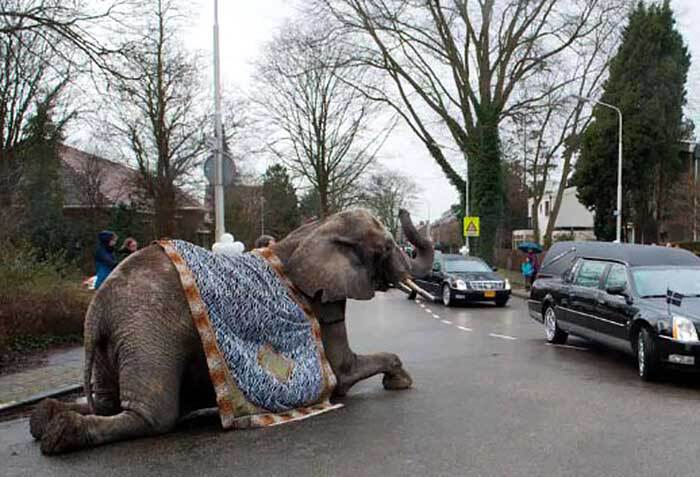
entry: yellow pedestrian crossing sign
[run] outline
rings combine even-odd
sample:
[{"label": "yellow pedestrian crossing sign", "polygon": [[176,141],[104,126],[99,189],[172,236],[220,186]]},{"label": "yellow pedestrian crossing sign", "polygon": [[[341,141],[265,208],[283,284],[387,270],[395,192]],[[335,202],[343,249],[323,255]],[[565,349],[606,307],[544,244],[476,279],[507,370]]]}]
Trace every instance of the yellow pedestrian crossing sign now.
[{"label": "yellow pedestrian crossing sign", "polygon": [[480,218],[477,216],[472,216],[468,217],[464,217],[463,231],[464,237],[479,237],[480,227]]}]

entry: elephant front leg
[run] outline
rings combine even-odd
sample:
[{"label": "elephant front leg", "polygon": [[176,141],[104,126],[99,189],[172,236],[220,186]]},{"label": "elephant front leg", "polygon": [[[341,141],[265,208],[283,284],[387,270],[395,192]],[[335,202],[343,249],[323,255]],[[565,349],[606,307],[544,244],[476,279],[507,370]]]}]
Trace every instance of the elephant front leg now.
[{"label": "elephant front leg", "polygon": [[352,352],[348,342],[345,320],[345,301],[330,303],[314,303],[314,310],[321,324],[322,338],[326,355],[336,376],[338,383],[334,391],[335,395],[343,396],[357,382],[379,374],[384,374],[383,383],[385,389],[397,390],[409,388],[412,383],[411,377],[404,369],[400,359],[397,355],[390,353],[379,353],[367,355],[358,355]]},{"label": "elephant front leg", "polygon": [[384,374],[383,381],[384,388],[390,390],[398,390],[410,388],[412,384],[412,380],[410,376],[405,370],[400,360],[397,355],[389,353],[379,353],[368,355],[353,355],[351,362],[340,368],[336,375],[338,382],[335,392],[337,396],[344,396],[350,388],[356,383],[360,381],[379,374]]}]

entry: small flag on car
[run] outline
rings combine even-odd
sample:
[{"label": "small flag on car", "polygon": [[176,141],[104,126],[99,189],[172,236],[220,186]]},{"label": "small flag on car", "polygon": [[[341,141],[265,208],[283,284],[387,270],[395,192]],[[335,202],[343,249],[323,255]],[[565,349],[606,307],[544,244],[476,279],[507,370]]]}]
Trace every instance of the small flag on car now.
[{"label": "small flag on car", "polygon": [[680,306],[684,297],[685,296],[677,292],[672,291],[668,288],[667,291],[666,300],[669,305]]}]

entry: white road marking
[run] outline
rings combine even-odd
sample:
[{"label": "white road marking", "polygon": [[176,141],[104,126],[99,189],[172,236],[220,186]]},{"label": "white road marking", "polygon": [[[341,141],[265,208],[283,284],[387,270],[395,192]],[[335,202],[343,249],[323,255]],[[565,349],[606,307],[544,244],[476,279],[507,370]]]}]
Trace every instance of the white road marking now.
[{"label": "white road marking", "polygon": [[434,313],[432,313],[433,317],[436,318],[440,318],[440,316]]},{"label": "white road marking", "polygon": [[469,328],[457,325],[459,326],[456,327],[463,331],[469,332],[474,331],[470,328]]},{"label": "white road marking", "polygon": [[441,320],[441,322],[445,324],[452,325],[453,323],[451,321],[447,320],[443,320],[445,319]]},{"label": "white road marking", "polygon": [[425,307],[424,311],[429,314],[432,314],[432,311],[426,308]]},{"label": "white road marking", "polygon": [[517,340],[517,338],[512,336],[497,334],[493,333],[489,333],[489,336],[493,337],[498,338],[509,340]]},{"label": "white road marking", "polygon": [[545,343],[546,346],[554,346],[554,347],[570,349],[581,350],[585,351],[589,350],[588,348],[571,345],[557,344],[549,343]]}]

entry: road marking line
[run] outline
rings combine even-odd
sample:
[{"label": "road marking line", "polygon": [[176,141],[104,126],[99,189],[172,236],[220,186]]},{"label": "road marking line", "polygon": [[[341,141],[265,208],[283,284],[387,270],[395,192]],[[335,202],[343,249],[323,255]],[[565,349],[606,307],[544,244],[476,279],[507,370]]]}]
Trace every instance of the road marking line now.
[{"label": "road marking line", "polygon": [[427,309],[424,309],[425,312],[429,314],[432,314],[432,311],[426,308]]},{"label": "road marking line", "polygon": [[453,323],[451,321],[447,320],[443,320],[445,319],[441,320],[441,322],[445,324],[452,325]]},{"label": "road marking line", "polygon": [[460,330],[469,332],[474,331],[470,328],[469,328],[457,325],[459,326],[456,327],[460,329]]},{"label": "road marking line", "polygon": [[550,343],[545,343],[546,346],[552,346],[560,348],[573,349],[578,350],[582,350],[586,351],[589,350],[588,348],[571,345],[556,344]]},{"label": "road marking line", "polygon": [[440,318],[440,316],[434,313],[432,313],[432,316],[436,318]]},{"label": "road marking line", "polygon": [[509,340],[517,340],[517,338],[512,336],[497,334],[493,333],[489,333],[489,336],[493,337],[498,338]]}]

